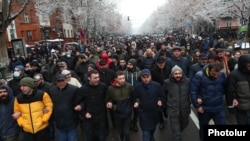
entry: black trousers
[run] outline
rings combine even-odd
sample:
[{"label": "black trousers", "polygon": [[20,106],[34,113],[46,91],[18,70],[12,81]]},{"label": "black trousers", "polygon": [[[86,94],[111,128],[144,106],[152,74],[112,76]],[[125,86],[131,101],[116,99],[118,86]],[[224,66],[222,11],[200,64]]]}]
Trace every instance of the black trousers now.
[{"label": "black trousers", "polygon": [[20,141],[50,141],[50,134],[49,130],[50,131],[48,127],[34,134],[29,133],[24,131],[21,131],[21,134]]}]

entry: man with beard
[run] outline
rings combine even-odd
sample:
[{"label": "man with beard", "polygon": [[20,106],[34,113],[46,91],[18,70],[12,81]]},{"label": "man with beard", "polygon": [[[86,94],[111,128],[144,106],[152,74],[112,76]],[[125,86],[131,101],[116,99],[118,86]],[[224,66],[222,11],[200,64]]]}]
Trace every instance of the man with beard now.
[{"label": "man with beard", "polygon": [[[104,83],[108,86],[110,86],[113,82],[115,78],[115,72],[111,69],[108,68],[106,60],[101,59],[99,65],[100,65],[99,68],[98,72],[99,72],[100,81]],[[110,114],[112,123],[115,128],[115,123],[113,115],[113,111],[111,109],[109,112]]]},{"label": "man with beard", "polygon": [[[131,85],[135,87],[135,85],[139,83],[141,81],[140,77],[141,73],[140,69],[137,66],[137,61],[134,59],[130,59],[127,64],[127,69],[124,71],[125,75],[126,82],[130,83]],[[131,128],[134,132],[138,132],[138,125],[137,127],[138,119],[138,110],[139,109],[135,108],[133,110],[133,116],[132,121]]]},{"label": "man with beard", "polygon": [[108,87],[109,86],[111,85],[113,80],[114,80],[115,76],[115,72],[111,69],[108,68],[106,60],[101,60],[100,62],[99,69],[100,81],[105,83]]},{"label": "man with beard", "polygon": [[192,79],[195,74],[199,71],[202,70],[203,67],[207,64],[208,60],[207,54],[203,53],[199,56],[198,62],[192,65],[191,64],[190,70],[188,76],[188,78]]},{"label": "man with beard", "polygon": [[208,125],[209,122],[212,118],[216,126],[217,125],[222,125],[226,124],[226,117],[224,107],[224,99],[226,79],[226,75],[225,73],[221,71],[221,65],[217,63],[211,63],[198,72],[195,75],[192,79],[190,85],[190,98],[193,105],[197,110],[199,120],[200,132],[200,137],[201,141],[204,141],[204,125]]},{"label": "man with beard", "polygon": [[95,64],[89,61],[89,57],[85,54],[81,54],[79,55],[78,56],[78,62],[75,69],[75,73],[79,76],[81,82],[84,82],[84,77],[85,79],[84,75],[88,73],[88,66],[91,64],[95,65]]},{"label": "man with beard", "polygon": [[123,50],[123,45],[121,44],[117,44],[116,47],[116,53],[118,56],[118,60],[119,60],[126,57],[126,51]]},{"label": "man with beard", "polygon": [[225,56],[225,50],[222,48],[218,48],[215,50],[216,56],[217,54],[216,58],[216,62],[220,64],[222,68],[221,71],[222,71],[227,75],[231,74],[230,73],[229,67],[228,64],[228,60]]},{"label": "man with beard", "polygon": [[167,109],[169,116],[170,125],[173,135],[173,141],[181,141],[181,131],[182,131],[187,127],[189,120],[189,115],[191,112],[191,103],[189,97],[189,88],[190,80],[186,77],[184,75],[181,68],[177,65],[173,67],[170,75],[169,78],[164,81],[164,88],[167,99],[166,104],[167,102]]},{"label": "man with beard", "polygon": [[13,118],[12,117],[13,112],[14,98],[12,89],[9,86],[5,85],[0,85],[0,116],[1,114],[0,123],[0,141],[16,141],[18,140],[19,128],[15,119]]}]

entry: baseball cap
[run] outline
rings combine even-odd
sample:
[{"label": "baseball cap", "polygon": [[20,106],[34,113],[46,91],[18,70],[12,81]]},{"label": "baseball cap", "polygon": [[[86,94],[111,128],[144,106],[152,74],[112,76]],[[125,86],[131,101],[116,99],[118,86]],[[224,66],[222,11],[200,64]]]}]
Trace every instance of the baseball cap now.
[{"label": "baseball cap", "polygon": [[141,75],[150,75],[151,73],[149,69],[144,69],[141,71]]},{"label": "baseball cap", "polygon": [[61,62],[57,65],[62,66],[66,66],[67,65],[66,62]]},{"label": "baseball cap", "polygon": [[201,53],[199,57],[201,59],[209,58],[207,57],[209,56],[205,53]]},{"label": "baseball cap", "polygon": [[64,79],[66,79],[65,75],[61,74],[58,74],[56,77],[56,81],[66,80]]},{"label": "baseball cap", "polygon": [[181,51],[183,49],[181,47],[177,46],[175,47],[173,47],[172,50],[173,51],[177,50]]}]

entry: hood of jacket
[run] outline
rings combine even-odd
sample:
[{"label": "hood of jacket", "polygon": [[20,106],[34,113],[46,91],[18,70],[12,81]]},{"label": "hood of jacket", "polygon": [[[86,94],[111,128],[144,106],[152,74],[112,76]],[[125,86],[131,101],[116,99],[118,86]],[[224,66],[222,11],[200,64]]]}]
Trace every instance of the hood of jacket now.
[{"label": "hood of jacket", "polygon": [[250,73],[249,69],[248,71],[247,68],[247,63],[250,63],[250,54],[246,54],[241,56],[240,57],[238,60],[238,70],[242,72],[249,73]]},{"label": "hood of jacket", "polygon": [[0,103],[2,103],[10,101],[12,98],[13,100],[14,95],[13,94],[13,90],[7,85],[0,85],[0,89],[4,88],[5,89],[7,90],[8,94],[8,99],[4,100],[5,101],[0,100]]}]

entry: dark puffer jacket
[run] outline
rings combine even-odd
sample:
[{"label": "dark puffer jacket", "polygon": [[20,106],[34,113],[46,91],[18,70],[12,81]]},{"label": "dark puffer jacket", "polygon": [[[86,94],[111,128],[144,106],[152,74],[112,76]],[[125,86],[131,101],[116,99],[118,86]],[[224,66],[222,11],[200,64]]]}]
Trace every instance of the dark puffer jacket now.
[{"label": "dark puffer jacket", "polygon": [[[196,109],[197,108],[201,106],[202,106],[205,111],[208,112],[217,112],[223,110],[224,110],[223,98],[225,93],[224,88],[225,90],[226,76],[223,72],[220,72],[220,73],[217,79],[210,78],[208,74],[208,66],[202,70],[196,73],[196,74],[191,81],[190,88],[190,96],[192,103]],[[201,98],[203,101],[203,102],[200,106],[197,102],[197,98]]]},{"label": "dark puffer jacket", "polygon": [[247,69],[247,64],[250,63],[250,54],[246,54],[248,55],[243,55],[239,58],[238,63],[238,69],[235,70],[230,73],[227,78],[227,82],[226,91],[227,89],[226,95],[227,105],[232,105],[232,103],[233,99],[237,99],[239,102],[238,108],[242,110],[250,110],[250,70]]},{"label": "dark puffer jacket", "polygon": [[6,89],[8,92],[8,98],[5,100],[0,100],[0,116],[1,114],[0,121],[0,136],[1,134],[0,141],[2,136],[3,139],[9,136],[17,135],[19,132],[19,128],[17,123],[15,119],[12,118],[14,102],[14,99],[13,92],[10,87],[2,85],[0,87],[2,89]]}]

